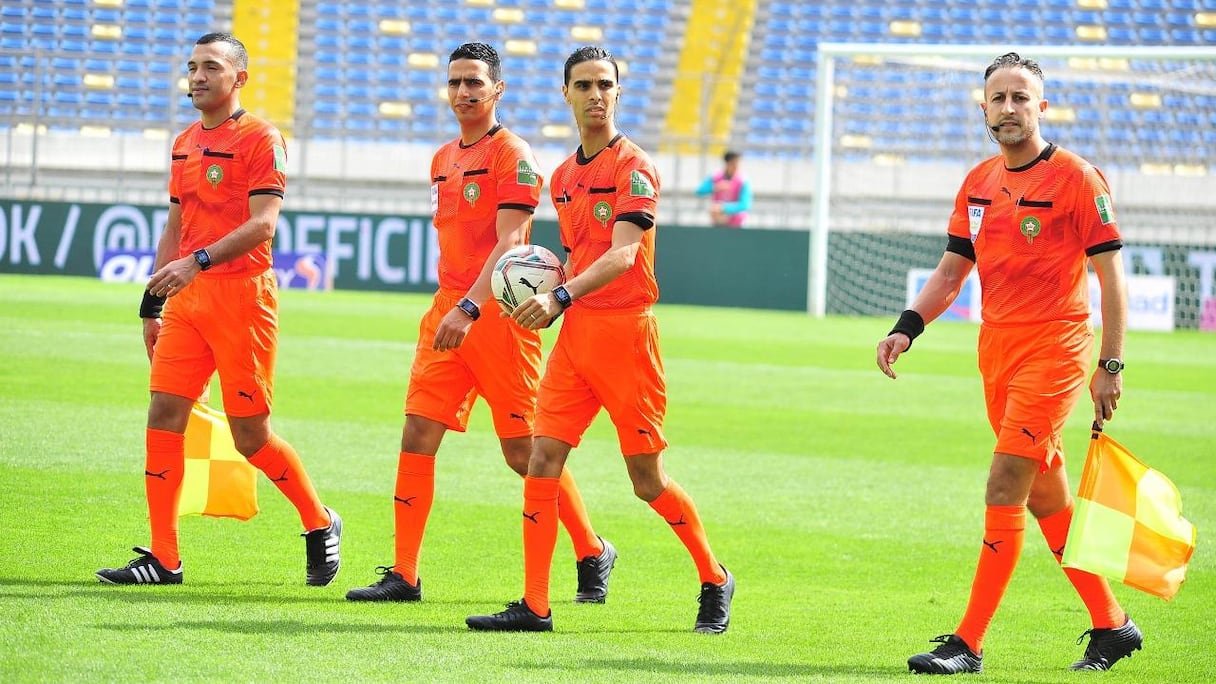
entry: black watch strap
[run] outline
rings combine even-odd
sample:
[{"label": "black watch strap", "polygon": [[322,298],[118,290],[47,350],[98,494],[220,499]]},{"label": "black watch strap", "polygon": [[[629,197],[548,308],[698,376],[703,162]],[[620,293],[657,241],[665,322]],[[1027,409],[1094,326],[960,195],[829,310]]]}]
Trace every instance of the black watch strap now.
[{"label": "black watch strap", "polygon": [[1099,359],[1099,366],[1112,375],[1117,374],[1123,371],[1125,367],[1125,363],[1120,358],[1110,358],[1108,359]]},{"label": "black watch strap", "polygon": [[563,310],[569,307],[573,302],[572,297],[564,285],[559,285],[551,291],[552,294]]},{"label": "black watch strap", "polygon": [[467,297],[463,297],[458,301],[457,306],[461,311],[467,315],[474,321],[478,320],[481,314],[479,306]]}]

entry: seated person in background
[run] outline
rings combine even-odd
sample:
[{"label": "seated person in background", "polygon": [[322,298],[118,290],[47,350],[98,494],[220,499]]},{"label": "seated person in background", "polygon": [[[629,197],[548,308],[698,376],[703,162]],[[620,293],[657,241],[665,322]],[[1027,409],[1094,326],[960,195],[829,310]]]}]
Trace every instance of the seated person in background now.
[{"label": "seated person in background", "polygon": [[724,166],[722,171],[705,179],[695,192],[699,196],[711,195],[712,201],[710,209],[711,221],[714,226],[742,227],[752,203],[752,191],[750,181],[738,172],[741,154],[734,151],[728,151],[723,155]]}]

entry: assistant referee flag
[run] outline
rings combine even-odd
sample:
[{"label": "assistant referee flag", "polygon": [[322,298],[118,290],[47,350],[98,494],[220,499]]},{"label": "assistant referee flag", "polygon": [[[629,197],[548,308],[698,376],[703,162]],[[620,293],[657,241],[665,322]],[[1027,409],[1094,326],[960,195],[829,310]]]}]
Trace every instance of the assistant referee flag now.
[{"label": "assistant referee flag", "polygon": [[1176,594],[1185,579],[1186,569],[1195,547],[1197,530],[1182,516],[1180,495],[1175,485],[1161,473],[1145,465],[1123,446],[1100,431],[1095,425],[1077,496],[1076,507],[1062,559],[1064,565],[1104,576],[1168,600]]},{"label": "assistant referee flag", "polygon": [[256,490],[257,471],[235,448],[225,414],[204,404],[196,402],[191,412],[185,433],[185,467],[178,510],[178,516],[200,515],[248,520],[258,513]]}]

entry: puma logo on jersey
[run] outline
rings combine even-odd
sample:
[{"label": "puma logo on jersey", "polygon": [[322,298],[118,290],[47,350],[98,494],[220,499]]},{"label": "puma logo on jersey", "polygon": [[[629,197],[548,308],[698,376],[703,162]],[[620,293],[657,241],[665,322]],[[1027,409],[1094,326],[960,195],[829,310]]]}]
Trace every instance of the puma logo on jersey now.
[{"label": "puma logo on jersey", "polygon": [[242,391],[238,390],[237,393],[238,396],[245,398],[252,403],[254,398],[254,393],[249,393]]}]

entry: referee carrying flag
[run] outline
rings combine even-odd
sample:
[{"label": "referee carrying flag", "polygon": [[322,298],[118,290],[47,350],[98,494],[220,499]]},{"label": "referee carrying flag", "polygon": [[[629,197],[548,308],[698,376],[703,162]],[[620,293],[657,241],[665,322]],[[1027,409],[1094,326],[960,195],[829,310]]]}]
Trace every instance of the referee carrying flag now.
[{"label": "referee carrying flag", "polygon": [[1105,576],[1169,601],[1179,591],[1196,544],[1196,529],[1181,514],[1180,494],[1174,484],[1161,473],[1145,465],[1124,447],[1101,432],[1101,427],[1095,425],[1077,496],[1076,507],[1062,559],[1062,565]]},{"label": "referee carrying flag", "polygon": [[258,513],[256,490],[257,471],[235,448],[225,414],[202,403],[195,402],[185,432],[185,466],[178,512],[179,516],[200,515],[248,520]]}]

